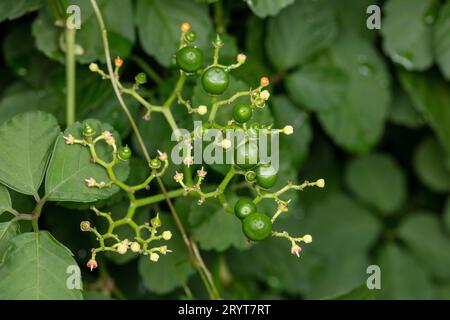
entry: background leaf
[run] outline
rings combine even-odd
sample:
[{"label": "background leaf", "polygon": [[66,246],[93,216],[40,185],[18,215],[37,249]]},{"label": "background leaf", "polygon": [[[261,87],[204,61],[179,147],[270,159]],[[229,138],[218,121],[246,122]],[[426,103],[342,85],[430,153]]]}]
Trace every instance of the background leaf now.
[{"label": "background leaf", "polygon": [[175,224],[171,218],[165,215],[161,215],[160,217],[163,223],[164,230],[171,230],[173,234],[172,240],[164,241],[164,245],[167,245],[169,249],[173,251],[164,256],[161,256],[157,263],[150,261],[148,256],[141,256],[139,259],[139,272],[144,282],[145,287],[151,291],[160,294],[166,294],[185,284],[190,276],[194,273],[194,270],[190,264],[188,253],[180,234],[176,230]]},{"label": "background leaf", "polygon": [[434,27],[433,48],[435,52],[437,62],[442,72],[447,80],[450,80],[450,15],[450,1],[447,0],[442,6],[440,10],[439,15]]},{"label": "background leaf", "polygon": [[388,0],[383,7],[383,12],[385,15],[383,18],[383,27],[380,29],[383,36],[383,47],[385,52],[390,56],[391,60],[401,65],[408,70],[424,70],[430,67],[433,62],[433,55],[431,42],[432,40],[432,30],[430,24],[428,23],[429,15],[428,11],[438,2],[434,0]]},{"label": "background leaf", "polygon": [[[115,185],[110,188],[90,188],[86,186],[85,179],[93,178],[98,182],[108,182],[109,180],[105,169],[97,164],[91,163],[91,156],[88,148],[80,145],[67,145],[63,137],[71,134],[77,139],[82,139],[84,124],[76,122],[67,129],[58,137],[48,169],[45,184],[46,193],[49,195],[48,200],[53,201],[63,201],[92,202],[110,197],[120,189]],[[118,134],[114,131],[112,127],[93,119],[89,119],[84,121],[93,127],[98,135],[107,129],[114,135],[118,148],[121,144],[121,140]],[[111,161],[111,157],[112,149],[103,142],[96,144],[97,155],[104,160]],[[118,179],[123,180],[127,178],[129,170],[129,162],[121,162],[113,168]]]},{"label": "background leaf", "polygon": [[188,22],[197,35],[196,43],[200,48],[205,49],[209,44],[207,41],[209,34],[212,30],[211,22],[207,13],[206,7],[191,1],[181,1],[169,0],[165,1],[147,0],[137,0],[135,15],[139,38],[142,46],[146,53],[153,57],[163,66],[168,66],[173,64],[172,55],[175,54],[178,47],[180,26],[184,22]]},{"label": "background leaf", "polygon": [[4,212],[11,208],[11,199],[8,191],[7,188],[2,185],[0,185],[0,215]]},{"label": "background leaf", "polygon": [[365,156],[352,160],[348,165],[346,171],[346,182],[351,191],[363,200],[377,208],[383,214],[388,214],[398,210],[405,200],[407,192],[406,187],[406,179],[400,167],[394,159],[387,155],[379,153]]},{"label": "background leaf", "polygon": [[46,299],[59,300],[63,299],[72,300],[77,300],[82,299],[81,291],[76,289],[69,289],[66,284],[67,279],[69,275],[66,271],[68,267],[76,264],[70,251],[58,242],[47,231],[41,231],[38,233],[27,233],[14,237],[11,241],[11,248],[8,250],[0,267],[0,299]]},{"label": "background leaf", "polygon": [[271,62],[277,69],[282,70],[288,69],[304,62],[313,55],[330,45],[335,38],[337,33],[337,27],[333,7],[325,0],[297,0],[294,4],[281,11],[279,15],[269,20],[266,44],[266,48],[268,56]]},{"label": "background leaf", "polygon": [[255,1],[251,0],[246,0],[247,3],[251,10],[258,16],[262,18],[269,16],[273,16],[279,13],[280,10],[290,5],[296,1],[294,0],[259,0]]},{"label": "background leaf", "polygon": [[29,112],[17,116],[8,121],[0,126],[0,140],[2,147],[2,153],[0,156],[0,181],[9,187],[21,193],[32,195],[37,195],[39,187],[42,181],[51,151],[59,131],[59,127],[56,120],[52,115],[41,112]]},{"label": "background leaf", "polygon": [[10,220],[12,221],[0,223],[0,263],[3,259],[3,257],[10,245],[10,240],[16,236],[19,232],[19,225],[17,222]]}]

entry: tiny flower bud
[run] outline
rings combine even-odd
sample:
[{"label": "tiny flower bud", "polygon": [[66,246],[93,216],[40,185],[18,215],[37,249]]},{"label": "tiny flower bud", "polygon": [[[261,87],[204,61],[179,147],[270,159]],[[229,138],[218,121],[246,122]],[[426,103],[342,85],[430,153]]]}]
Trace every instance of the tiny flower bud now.
[{"label": "tiny flower bud", "polygon": [[297,255],[298,258],[299,256],[299,255],[302,250],[300,246],[296,245],[292,245],[291,250],[291,254],[296,255]]},{"label": "tiny flower bud", "polygon": [[159,260],[159,255],[156,253],[152,252],[149,257],[151,261],[156,262]]},{"label": "tiny flower bud", "polygon": [[98,263],[94,260],[89,260],[87,264],[87,266],[90,270],[91,271],[96,268],[98,267]]},{"label": "tiny flower bud", "polygon": [[303,242],[307,243],[311,243],[312,241],[312,236],[309,234],[305,234],[307,235],[304,235],[302,239],[303,241]]},{"label": "tiny flower bud", "polygon": [[184,164],[188,167],[190,167],[191,164],[192,166],[194,162],[193,157],[186,157],[183,161]]},{"label": "tiny flower bud", "polygon": [[267,101],[269,99],[270,95],[269,91],[268,90],[264,90],[263,91],[262,90],[260,94],[260,98],[262,98],[262,99]]},{"label": "tiny flower bud", "polygon": [[75,140],[72,134],[70,134],[66,137],[63,137],[66,143],[66,144],[70,145],[74,144],[74,140]]},{"label": "tiny flower bud", "polygon": [[197,170],[197,175],[202,178],[206,176],[207,175],[207,171],[204,170],[203,165],[202,168],[199,170]]},{"label": "tiny flower bud", "polygon": [[284,134],[289,135],[293,134],[294,130],[294,128],[292,126],[288,125],[286,126],[282,129],[282,130]]},{"label": "tiny flower bud", "polygon": [[206,114],[208,109],[207,110],[207,106],[203,105],[199,105],[201,106],[197,107],[197,109],[196,109],[198,114],[200,115],[204,115]]},{"label": "tiny flower bud", "polygon": [[114,61],[116,67],[121,67],[123,64],[123,60],[118,56],[117,56]]},{"label": "tiny flower bud", "polygon": [[115,142],[115,140],[111,132],[109,131],[104,131],[102,134],[104,138],[106,143],[109,145],[113,145]]},{"label": "tiny flower bud", "polygon": [[221,141],[221,147],[224,149],[229,149],[231,146],[231,141],[229,139],[225,139]]},{"label": "tiny flower bud", "polygon": [[250,183],[254,182],[256,179],[256,173],[253,171],[247,171],[245,174],[245,180]]},{"label": "tiny flower bud", "polygon": [[182,23],[181,28],[181,29],[183,32],[187,32],[189,31],[191,27],[189,23],[186,22]]},{"label": "tiny flower bud", "polygon": [[150,168],[155,169],[159,169],[161,166],[161,161],[159,159],[155,158],[156,159],[151,159],[151,161],[149,163]]},{"label": "tiny flower bud", "polygon": [[150,220],[151,225],[155,228],[159,228],[162,224],[160,217],[159,219],[159,215],[158,213],[155,217]]},{"label": "tiny flower bud", "polygon": [[325,180],[323,179],[318,179],[316,182],[317,187],[322,188],[324,188],[325,184]]},{"label": "tiny flower bud", "polygon": [[172,238],[172,234],[171,231],[164,231],[162,234],[162,238],[165,240],[170,240]]},{"label": "tiny flower bud", "polygon": [[91,177],[92,178],[86,179],[85,178],[86,185],[89,187],[94,187],[96,185],[96,181],[95,179]]},{"label": "tiny flower bud", "polygon": [[190,42],[194,42],[196,38],[196,34],[194,32],[190,31],[191,32],[187,32],[185,36],[185,39]]},{"label": "tiny flower bud", "polygon": [[174,180],[177,182],[182,182],[183,180],[183,173],[176,172],[176,174],[174,176]]},{"label": "tiny flower bud", "polygon": [[98,72],[99,70],[99,68],[97,64],[95,63],[91,63],[89,66],[90,71],[94,72]]},{"label": "tiny flower bud", "polygon": [[83,232],[87,232],[91,230],[91,226],[89,221],[82,221],[80,224],[80,228]]},{"label": "tiny flower bud", "polygon": [[127,252],[128,246],[122,243],[116,247],[118,248],[116,249],[119,254],[125,254]]},{"label": "tiny flower bud", "polygon": [[260,80],[260,84],[263,88],[264,87],[268,86],[270,82],[269,81],[268,77],[262,77]]},{"label": "tiny flower bud", "polygon": [[139,243],[137,242],[133,242],[131,245],[131,251],[135,253],[138,253],[139,252],[141,247]]},{"label": "tiny flower bud", "polygon": [[162,161],[168,160],[167,159],[167,153],[163,152],[162,152],[158,150],[157,153],[158,151],[158,158]]},{"label": "tiny flower bud", "polygon": [[159,248],[159,252],[164,255],[165,255],[169,252],[173,252],[166,247],[168,246],[162,246]]},{"label": "tiny flower bud", "polygon": [[95,133],[94,127],[93,129],[88,123],[85,123],[83,131],[83,135],[87,137],[93,136]]},{"label": "tiny flower bud", "polygon": [[241,64],[245,63],[245,62],[247,58],[247,56],[245,54],[241,53],[237,55],[237,62]]}]

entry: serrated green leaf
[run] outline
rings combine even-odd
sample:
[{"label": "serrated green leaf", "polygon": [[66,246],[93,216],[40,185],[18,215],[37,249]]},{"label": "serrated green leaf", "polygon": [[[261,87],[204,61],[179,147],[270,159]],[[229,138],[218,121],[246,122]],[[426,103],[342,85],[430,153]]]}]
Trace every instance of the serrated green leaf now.
[{"label": "serrated green leaf", "polygon": [[6,19],[11,20],[18,18],[27,13],[38,9],[44,4],[44,0],[2,0],[0,3],[0,23]]},{"label": "serrated green leaf", "polygon": [[[48,200],[53,201],[62,201],[93,202],[99,200],[106,199],[110,197],[120,189],[115,185],[110,188],[90,188],[86,186],[85,179],[93,178],[98,182],[108,182],[109,180],[106,170],[99,165],[91,162],[91,156],[88,148],[80,145],[67,145],[63,137],[71,134],[77,139],[82,139],[84,125],[79,122],[75,122],[64,133],[59,136],[56,142],[46,175],[45,188],[47,194],[49,195]],[[120,147],[121,141],[119,136],[110,125],[103,123],[93,119],[83,121],[94,128],[98,136],[104,131],[107,130],[111,132],[115,138],[117,146]],[[97,154],[102,160],[111,161],[112,153],[112,148],[103,143],[98,143],[96,147]],[[120,162],[114,168],[114,172],[119,180],[123,181],[127,178],[129,171],[129,162]]]},{"label": "serrated green leaf", "polygon": [[37,196],[54,143],[59,131],[59,127],[57,121],[52,115],[41,112],[28,112],[17,116],[4,123],[0,127],[0,144],[2,147],[2,152],[0,155],[0,181],[7,186],[17,191],[25,194]]},{"label": "serrated green leaf", "polygon": [[390,155],[378,153],[368,155],[354,159],[348,164],[346,171],[346,182],[351,191],[364,201],[379,209],[381,214],[389,214],[399,209],[405,200],[407,191],[406,180],[405,176],[402,170],[395,160]]},{"label": "serrated green leaf", "polygon": [[2,185],[0,185],[0,215],[4,212],[10,209],[11,209],[11,199],[7,188]]},{"label": "serrated green leaf", "polygon": [[296,103],[312,111],[328,110],[336,107],[345,102],[346,94],[348,90],[349,80],[346,73],[336,66],[310,65],[306,65],[299,70],[287,76],[285,81],[288,94]]},{"label": "serrated green leaf", "polygon": [[445,82],[441,77],[433,73],[411,73],[404,71],[400,71],[400,80],[403,86],[410,96],[416,109],[421,113],[427,122],[435,132],[441,144],[447,152],[447,167],[450,168],[450,84]]},{"label": "serrated green leaf", "polygon": [[421,181],[429,188],[434,191],[440,193],[444,193],[450,190],[450,172],[445,165],[445,154],[443,149],[435,139],[431,138],[427,138],[420,143],[414,154],[413,162],[416,173]]},{"label": "serrated green leaf", "polygon": [[327,0],[297,0],[294,4],[286,8],[277,15],[269,20],[267,38],[265,43],[268,56],[273,65],[280,70],[288,69],[304,62],[313,55],[326,48],[332,43],[336,36],[338,27],[336,22],[334,9]]},{"label": "serrated green leaf", "polygon": [[166,294],[181,286],[185,285],[189,278],[194,272],[189,259],[188,252],[180,235],[177,231],[176,226],[172,218],[163,214],[160,217],[163,223],[162,229],[169,230],[173,233],[172,239],[168,241],[164,241],[164,245],[167,245],[169,249],[173,251],[164,256],[160,256],[159,262],[151,262],[148,256],[142,256],[139,258],[138,269],[146,288],[151,291],[160,294]]},{"label": "serrated green leaf", "polygon": [[425,299],[432,299],[432,288],[427,274],[417,263],[406,250],[395,244],[390,243],[384,246],[379,253],[377,261],[381,271],[381,290],[376,290],[376,295],[377,299],[381,299],[396,300],[400,299],[404,300]]},{"label": "serrated green leaf", "polygon": [[345,100],[333,108],[318,112],[319,121],[326,132],[338,146],[355,153],[364,153],[371,149],[378,141],[382,135],[390,104],[390,77],[383,61],[371,43],[360,36],[348,31],[340,36],[330,50],[332,65],[337,67],[346,72],[349,82]]},{"label": "serrated green leaf", "polygon": [[278,14],[283,8],[287,7],[292,4],[296,0],[245,0],[250,8],[258,17],[263,18],[270,16],[274,16]]},{"label": "serrated green leaf", "polygon": [[19,232],[19,225],[16,221],[10,220],[10,221],[2,223],[0,223],[0,264],[2,260],[5,253],[9,247],[10,246],[10,242],[9,241],[16,236]]},{"label": "serrated green leaf", "polygon": [[439,16],[434,26],[433,46],[437,62],[442,72],[447,80],[450,80],[450,1],[446,1],[442,6],[440,10]]},{"label": "serrated green leaf", "polygon": [[431,213],[416,213],[408,216],[402,222],[398,230],[398,234],[401,240],[403,240],[420,263],[440,281],[450,279],[450,238],[445,233],[437,216]]},{"label": "serrated green leaf", "polygon": [[431,6],[435,5],[436,0],[390,0],[385,3],[383,10],[384,16],[383,18],[381,32],[383,36],[383,50],[390,56],[391,60],[401,65],[408,70],[417,70],[421,71],[430,67],[433,62],[433,55],[431,42],[432,40],[432,32],[431,25],[427,23],[427,12]]},{"label": "serrated green leaf", "polygon": [[10,240],[11,246],[5,255],[2,263],[0,266],[0,299],[47,299],[58,300],[62,299],[75,300],[82,299],[81,290],[68,288],[67,283],[68,278],[71,274],[67,272],[69,266],[77,266],[76,262],[73,258],[72,253],[55,239],[46,231],[41,231],[38,233],[33,232],[19,235]]},{"label": "serrated green leaf", "polygon": [[[310,118],[307,113],[296,108],[288,98],[286,95],[278,95],[271,98],[272,111],[275,118],[275,123],[277,127],[282,128],[286,125],[292,125],[294,129],[294,133],[289,136],[280,136],[280,146],[289,150],[290,158],[291,162],[295,168],[299,168],[306,158],[308,154],[313,132],[310,123]],[[295,144],[296,148],[292,149],[291,146]],[[284,157],[280,158],[285,161]]]},{"label": "serrated green leaf", "polygon": [[208,42],[208,37],[212,30],[212,25],[208,13],[208,7],[191,1],[185,1],[167,0],[163,1],[151,0],[137,0],[135,15],[140,42],[145,52],[156,59],[161,65],[166,66],[173,64],[172,56],[175,54],[178,47],[181,33],[180,27],[183,22],[188,22],[191,26],[193,31],[197,34],[196,45],[203,49],[212,48]]}]

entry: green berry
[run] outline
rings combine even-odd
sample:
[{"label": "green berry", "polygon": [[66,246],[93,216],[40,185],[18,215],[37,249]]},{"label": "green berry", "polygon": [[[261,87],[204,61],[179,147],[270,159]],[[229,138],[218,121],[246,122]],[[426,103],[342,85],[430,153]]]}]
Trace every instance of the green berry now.
[{"label": "green berry", "polygon": [[150,168],[155,169],[159,169],[161,166],[161,161],[159,159],[155,158],[156,159],[151,159],[150,163],[149,164]]},{"label": "green berry", "polygon": [[256,170],[256,181],[259,186],[263,188],[268,189],[274,186],[276,182],[278,177],[277,172],[273,166],[269,164],[261,164]]},{"label": "green berry", "polygon": [[118,152],[118,156],[120,160],[124,161],[129,160],[132,154],[131,149],[127,146],[123,146],[119,148]]},{"label": "green berry", "polygon": [[196,38],[196,36],[195,32],[190,31],[186,33],[185,38],[188,42],[194,42]]},{"label": "green berry", "polygon": [[248,239],[254,241],[259,241],[263,240],[267,238],[271,235],[272,229],[272,223],[269,217],[263,213],[255,212],[246,217],[242,222],[242,228],[243,232]]},{"label": "green berry", "polygon": [[237,201],[237,202],[234,207],[234,211],[237,217],[242,220],[246,218],[248,216],[253,213],[257,210],[256,206],[254,202],[246,198],[242,198]]},{"label": "green berry", "polygon": [[83,135],[87,137],[93,136],[95,134],[95,130],[87,123],[85,123],[83,131]]},{"label": "green berry", "polygon": [[238,103],[234,105],[232,113],[233,118],[236,122],[240,123],[244,123],[250,120],[252,116],[252,108],[250,105],[242,103]]},{"label": "green berry", "polygon": [[145,84],[147,81],[147,77],[145,73],[141,72],[139,73],[135,76],[135,79],[136,83],[141,84]]},{"label": "green berry", "polygon": [[204,90],[208,93],[212,95],[219,95],[223,93],[228,87],[229,83],[229,77],[228,72],[223,69],[224,68],[214,66],[209,68],[204,71],[201,79]]},{"label": "green berry", "polygon": [[256,107],[261,108],[263,108],[265,105],[265,100],[261,98],[257,98],[255,101],[255,103]]},{"label": "green berry", "polygon": [[202,67],[203,61],[203,54],[201,50],[195,47],[191,46],[187,46],[182,48],[177,52],[176,57],[176,63],[180,69],[187,73],[192,73],[198,70]]}]

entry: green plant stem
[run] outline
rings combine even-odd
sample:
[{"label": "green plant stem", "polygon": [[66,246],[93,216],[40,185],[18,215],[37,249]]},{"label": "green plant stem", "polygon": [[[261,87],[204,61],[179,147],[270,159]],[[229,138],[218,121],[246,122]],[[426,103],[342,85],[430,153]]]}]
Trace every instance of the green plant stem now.
[{"label": "green plant stem", "polygon": [[75,40],[76,30],[65,28],[66,56],[66,88],[67,92],[66,97],[66,125],[68,126],[75,122],[75,118],[76,109],[75,80],[76,71],[75,52]]},{"label": "green plant stem", "polygon": [[43,208],[47,200],[47,195],[46,195],[39,201],[37,203],[32,213],[32,225],[33,229],[35,232],[39,232],[38,221],[41,215],[42,211]]},{"label": "green plant stem", "polygon": [[91,0],[92,6],[96,15],[102,36],[103,45],[105,54],[105,59],[107,66],[110,79],[116,96],[131,125],[140,146],[145,157],[147,161],[150,161],[150,156],[144,142],[140,132],[134,120],[125,103],[118,87],[114,73],[114,70],[112,66],[106,27],[101,13],[97,4],[96,0]]},{"label": "green plant stem", "polygon": [[[150,162],[150,157],[147,149],[137,126],[122,97],[117,84],[112,65],[106,28],[101,13],[97,4],[96,0],[91,0],[91,4],[93,8],[97,18],[101,32],[105,55],[105,59],[107,64],[109,76],[115,93],[123,110],[126,114],[129,121],[141,147],[147,161]],[[202,261],[199,261],[197,256],[193,252],[191,240],[188,237],[185,230],[171,201],[167,191],[160,177],[157,177],[157,181],[169,207],[171,213],[186,245],[192,262],[199,272],[205,274],[207,279],[212,279],[209,271]],[[176,97],[176,92],[177,88],[181,88],[184,83],[184,80],[180,80],[170,98],[166,101],[165,106],[169,109],[171,104]],[[206,287],[215,287],[214,282],[204,281]],[[217,294],[210,294],[211,299],[217,299],[221,297]],[[181,75],[179,79],[183,79]]]}]

